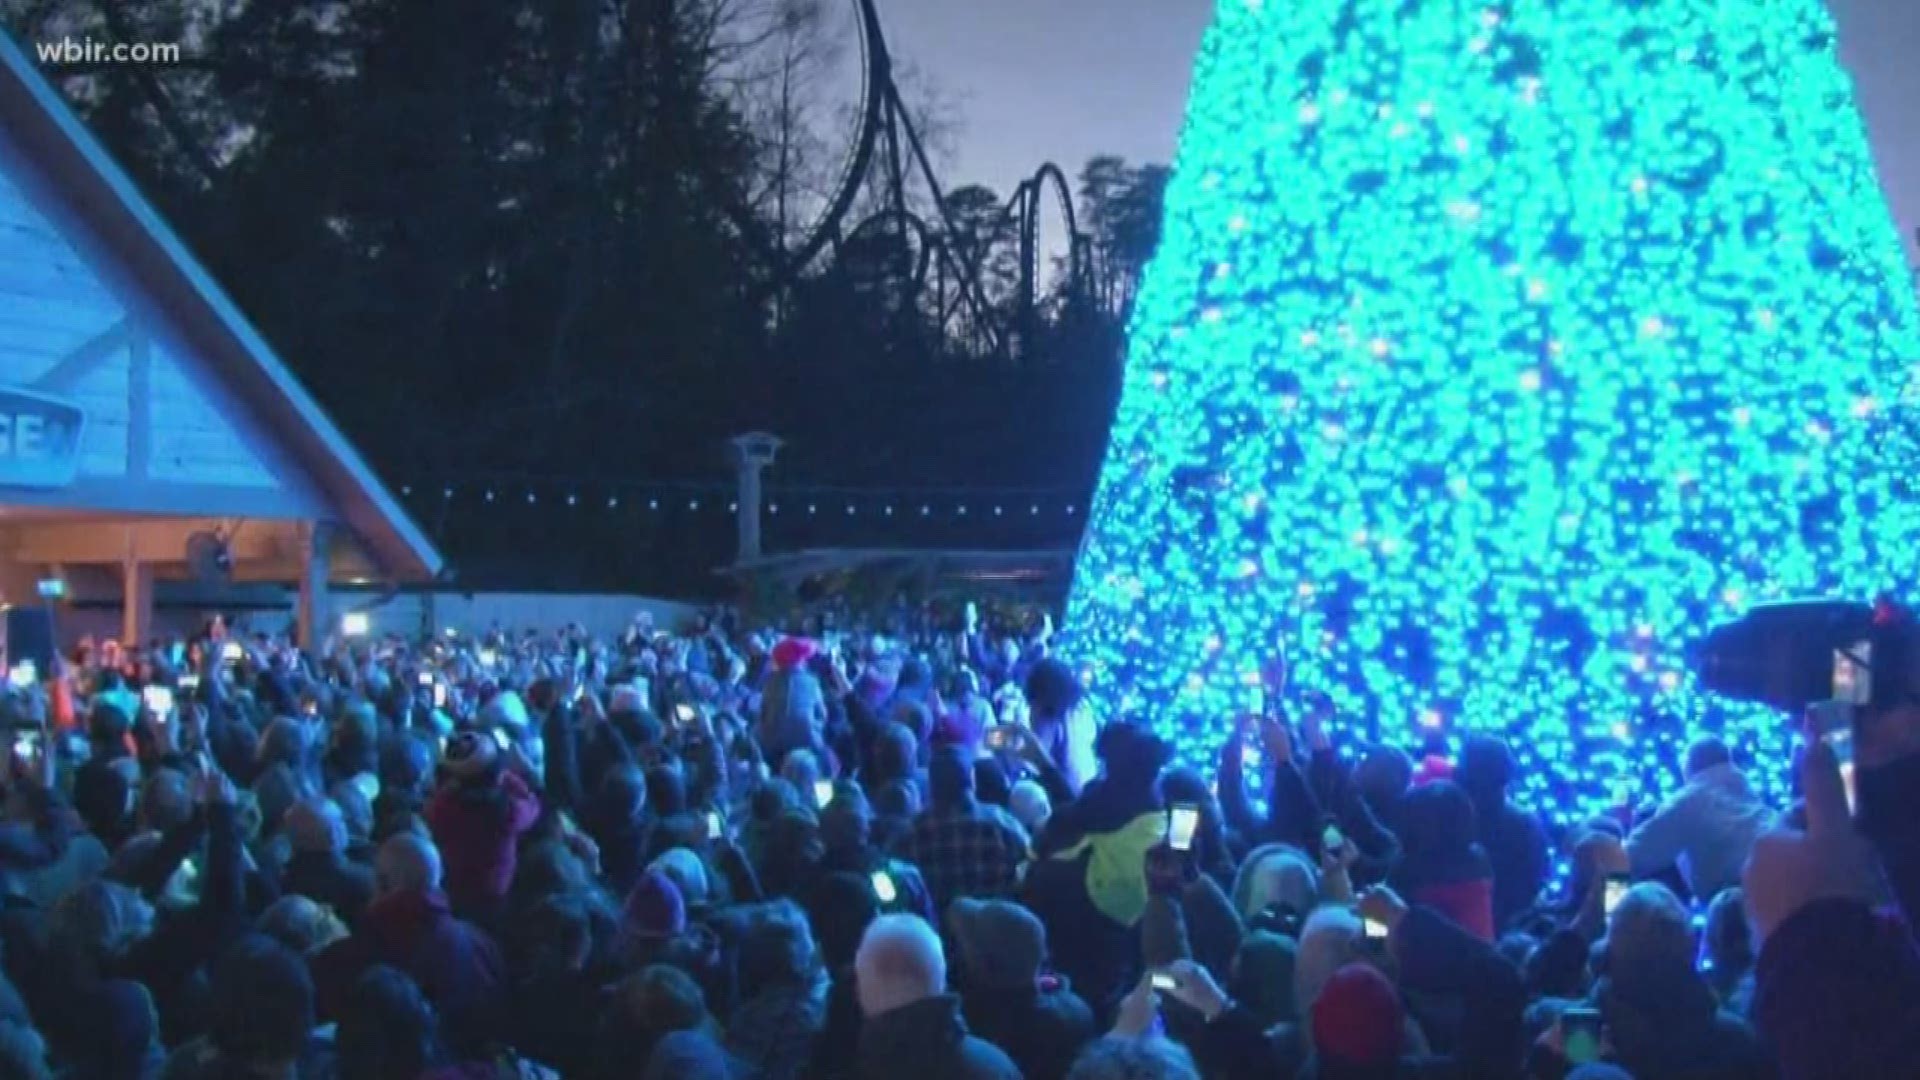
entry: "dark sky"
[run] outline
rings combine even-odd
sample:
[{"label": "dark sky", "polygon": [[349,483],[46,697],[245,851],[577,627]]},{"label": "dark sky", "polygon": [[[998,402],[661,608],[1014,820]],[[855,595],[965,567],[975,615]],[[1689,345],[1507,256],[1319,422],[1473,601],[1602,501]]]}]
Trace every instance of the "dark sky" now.
[{"label": "dark sky", "polygon": [[[1213,9],[1212,0],[878,0],[889,43],[898,55],[927,72],[936,86],[959,99],[965,118],[956,161],[945,170],[948,184],[983,181],[1005,194],[1042,162],[1051,159],[1072,175],[1089,156],[1106,151],[1135,160],[1171,160],[1185,107],[1193,59]],[[1853,72],[1883,181],[1908,241],[1920,223],[1920,0],[1827,0],[1841,26],[1843,59]]]}]

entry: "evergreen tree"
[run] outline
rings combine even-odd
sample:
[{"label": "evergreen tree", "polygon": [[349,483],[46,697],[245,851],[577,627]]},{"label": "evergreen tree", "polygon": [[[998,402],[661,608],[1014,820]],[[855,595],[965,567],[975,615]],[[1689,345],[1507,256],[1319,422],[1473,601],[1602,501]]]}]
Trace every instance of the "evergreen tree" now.
[{"label": "evergreen tree", "polygon": [[1211,755],[1265,655],[1284,642],[1298,683],[1327,690],[1351,728],[1408,746],[1429,733],[1476,729],[1507,735],[1527,778],[1520,799],[1566,818],[1594,807],[1624,774],[1664,784],[1690,736],[1722,732],[1779,783],[1791,726],[1778,716],[1708,697],[1687,673],[1685,647],[1712,625],[1769,600],[1824,594],[1867,600],[1915,566],[1920,512],[1912,498],[1914,420],[1907,368],[1920,354],[1914,293],[1821,0],[1221,0],[1198,67],[1160,244],[1136,306],[1122,396],[1069,611],[1074,652],[1109,711],[1139,714],[1170,731],[1189,760]]}]

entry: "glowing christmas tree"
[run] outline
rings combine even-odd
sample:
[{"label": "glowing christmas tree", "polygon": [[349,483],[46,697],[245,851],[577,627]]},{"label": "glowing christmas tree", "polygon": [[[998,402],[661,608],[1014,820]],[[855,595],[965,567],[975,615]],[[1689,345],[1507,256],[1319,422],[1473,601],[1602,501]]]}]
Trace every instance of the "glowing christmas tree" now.
[{"label": "glowing christmas tree", "polygon": [[1263,658],[1284,640],[1298,683],[1328,691],[1351,730],[1412,746],[1429,729],[1506,734],[1528,777],[1520,799],[1566,818],[1602,802],[1626,775],[1659,786],[1692,734],[1720,731],[1778,784],[1791,736],[1781,717],[1705,696],[1685,670],[1686,644],[1754,603],[1819,594],[1868,599],[1920,567],[1909,366],[1920,354],[1914,293],[1821,0],[1222,0],[1200,58],[1159,248],[1137,304],[1120,406],[1075,582],[1067,646],[1105,709],[1156,723],[1191,761],[1210,761]]}]

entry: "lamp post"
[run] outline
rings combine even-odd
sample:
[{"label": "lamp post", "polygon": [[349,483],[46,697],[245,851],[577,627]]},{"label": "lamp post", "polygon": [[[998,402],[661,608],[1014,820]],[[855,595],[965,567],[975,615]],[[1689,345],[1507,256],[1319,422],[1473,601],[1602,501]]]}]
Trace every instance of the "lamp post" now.
[{"label": "lamp post", "polygon": [[737,436],[731,440],[737,472],[737,496],[738,562],[744,562],[761,556],[762,472],[774,462],[775,454],[783,444],[782,440],[768,433],[755,432]]}]

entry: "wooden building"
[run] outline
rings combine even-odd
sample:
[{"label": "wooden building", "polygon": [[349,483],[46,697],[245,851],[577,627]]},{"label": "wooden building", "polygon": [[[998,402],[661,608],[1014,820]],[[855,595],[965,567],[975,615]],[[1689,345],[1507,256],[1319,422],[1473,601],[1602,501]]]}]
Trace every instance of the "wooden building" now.
[{"label": "wooden building", "polygon": [[[90,579],[118,586],[122,638],[142,641],[150,629],[156,588],[191,579],[201,595],[277,583],[297,589],[299,627],[308,640],[319,630],[329,582],[407,584],[432,580],[442,569],[441,557],[387,489],[13,41],[0,33],[0,603],[38,603],[37,583],[47,577]],[[217,553],[217,576],[205,565]]]}]

